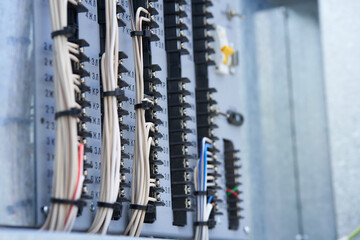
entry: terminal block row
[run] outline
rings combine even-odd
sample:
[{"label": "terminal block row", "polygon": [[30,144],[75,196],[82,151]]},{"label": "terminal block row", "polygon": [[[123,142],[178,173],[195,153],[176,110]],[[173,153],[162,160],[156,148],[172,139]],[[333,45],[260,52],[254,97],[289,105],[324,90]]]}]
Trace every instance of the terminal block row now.
[{"label": "terminal block row", "polygon": [[186,85],[190,80],[182,76],[181,72],[181,55],[189,54],[183,43],[190,41],[184,34],[183,30],[188,29],[188,26],[183,22],[187,15],[182,6],[186,4],[186,1],[176,0],[164,0],[165,33],[168,73],[167,83],[168,97],[168,106],[169,128],[171,180],[172,192],[173,225],[180,226],[185,226],[187,223],[187,211],[193,211],[191,200],[191,191],[192,185],[190,173],[193,171],[190,167],[189,160],[193,158],[188,153],[188,147],[192,145],[188,140],[187,135],[191,130],[187,128],[187,121],[191,121],[191,117],[187,115],[186,109],[192,107],[186,100],[186,96],[192,93],[186,89]]},{"label": "terminal block row", "polygon": [[79,60],[78,62],[71,59],[71,63],[73,74],[80,76],[80,80],[77,86],[80,91],[75,93],[75,98],[77,103],[81,106],[81,110],[79,116],[79,120],[77,124],[78,132],[78,138],[79,142],[84,144],[84,154],[83,158],[84,164],[83,163],[84,169],[83,174],[85,178],[82,190],[81,199],[92,199],[93,197],[88,192],[87,184],[92,184],[93,182],[88,176],[87,170],[93,167],[91,163],[89,163],[86,153],[92,152],[92,149],[86,144],[88,143],[87,139],[92,137],[92,135],[87,129],[87,123],[91,122],[91,118],[87,114],[86,108],[90,107],[91,103],[86,99],[86,93],[90,91],[90,87],[86,83],[86,77],[90,76],[89,72],[85,70],[84,63],[89,62],[89,58],[85,54],[85,47],[88,47],[89,45],[87,41],[83,39],[79,39],[79,29],[78,14],[86,12],[89,10],[82,4],[78,2],[75,6],[72,2],[68,2],[67,14],[68,16],[68,26],[72,28],[75,32],[68,39],[69,42],[76,45],[79,50],[75,57]]},{"label": "terminal block row", "polygon": [[224,139],[224,159],[225,167],[226,189],[227,195],[226,202],[227,200],[228,223],[228,228],[231,230],[237,230],[239,227],[239,219],[242,218],[241,213],[242,209],[240,205],[241,201],[240,194],[242,193],[239,188],[241,184],[240,180],[241,174],[240,176],[239,170],[241,167],[239,163],[241,159],[237,155],[239,151],[235,149],[232,141]]},{"label": "terminal block row", "polygon": [[[213,196],[214,208],[210,215],[208,226],[211,228],[215,227],[215,214],[223,214],[217,210],[219,210],[218,203],[222,201],[218,196],[217,191],[222,188],[219,187],[217,179],[221,176],[217,171],[217,167],[220,163],[217,159],[216,153],[220,151],[216,147],[215,141],[219,139],[214,134],[214,129],[218,127],[214,122],[214,118],[217,114],[216,110],[214,106],[217,102],[212,98],[217,89],[209,87],[208,68],[210,66],[215,65],[215,63],[212,59],[211,54],[213,54],[214,50],[211,46],[211,44],[214,40],[210,33],[215,28],[209,21],[213,16],[209,9],[213,3],[209,0],[193,0],[192,3],[193,36],[194,48],[194,57],[196,77],[196,98],[198,142],[204,137],[210,138],[213,142],[213,147],[209,149],[212,153],[212,161],[208,163],[215,166],[211,176],[214,185],[208,186],[208,195]],[[199,144],[199,153],[201,147]]]},{"label": "terminal block row", "polygon": [[161,199],[161,193],[165,191],[160,185],[160,179],[164,178],[163,174],[160,173],[158,166],[163,164],[163,160],[158,158],[158,153],[163,151],[163,148],[159,144],[159,139],[162,138],[163,134],[159,132],[159,128],[158,126],[164,123],[157,117],[157,113],[163,110],[161,106],[157,104],[162,95],[157,89],[157,85],[162,85],[162,80],[156,77],[156,72],[161,71],[161,67],[158,65],[153,63],[152,61],[151,42],[155,41],[159,41],[159,37],[155,34],[153,29],[159,28],[159,26],[156,22],[154,16],[158,15],[158,12],[154,5],[154,0],[138,0],[134,2],[134,12],[140,7],[146,8],[149,13],[148,17],[151,22],[143,22],[143,32],[142,43],[143,51],[144,71],[143,75],[144,81],[144,89],[145,97],[152,100],[153,104],[145,112],[145,118],[147,122],[151,122],[155,125],[150,131],[150,135],[153,139],[152,145],[150,151],[150,177],[155,180],[155,187],[151,187],[149,196],[156,199],[157,201],[147,203],[153,206],[152,210],[146,213],[144,223],[153,223],[156,219],[156,206],[163,206],[166,204]]},{"label": "terminal block row", "polygon": [[[122,214],[122,203],[131,201],[125,197],[125,188],[130,188],[130,183],[126,182],[126,178],[125,173],[130,173],[130,169],[124,167],[124,159],[129,159],[130,157],[125,151],[125,145],[129,145],[129,139],[123,137],[123,130],[129,130],[129,126],[123,123],[123,117],[129,114],[128,110],[123,109],[123,102],[128,101],[128,99],[125,95],[124,90],[125,87],[129,86],[128,83],[123,80],[123,74],[126,74],[128,71],[123,62],[124,59],[129,58],[125,52],[120,51],[118,54],[118,69],[117,84],[118,88],[116,90],[120,92],[117,95],[117,106],[119,126],[120,130],[121,144],[121,152],[120,175],[120,179],[119,194],[116,201],[118,207],[113,211],[112,220],[119,220]],[[100,51],[99,55],[100,59],[99,67],[101,65],[101,57],[105,51],[106,30],[105,5],[105,0],[97,0],[98,8],[98,17],[100,40]],[[101,122],[103,122],[104,108],[104,99],[103,92],[102,81],[100,81],[101,103]],[[118,2],[116,12],[117,14],[124,13],[125,10]],[[118,27],[124,27],[127,25],[118,17]],[[101,66],[100,68],[100,76],[101,74]]]}]

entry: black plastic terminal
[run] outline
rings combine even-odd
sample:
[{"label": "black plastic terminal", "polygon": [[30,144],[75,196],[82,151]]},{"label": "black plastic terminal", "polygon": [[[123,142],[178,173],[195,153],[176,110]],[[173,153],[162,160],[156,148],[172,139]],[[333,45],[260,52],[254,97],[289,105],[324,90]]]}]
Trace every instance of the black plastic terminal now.
[{"label": "black plastic terminal", "polygon": [[227,202],[228,224],[228,228],[231,230],[237,230],[239,227],[239,220],[241,217],[241,212],[242,208],[239,205],[242,200],[240,198],[241,191],[240,191],[239,187],[241,184],[239,179],[241,175],[238,172],[239,169],[238,162],[240,159],[235,154],[239,151],[234,149],[234,146],[232,141],[224,139],[224,155],[225,169],[226,191],[227,199],[226,197]]},{"label": "black plastic terminal", "polygon": [[[128,111],[122,108],[122,102],[125,102],[129,100],[124,91],[123,88],[129,86],[129,84],[123,80],[123,74],[124,74],[130,71],[123,65],[123,59],[127,59],[128,55],[122,51],[118,51],[118,69],[117,88],[110,91],[103,91],[102,81],[100,81],[101,110],[101,122],[103,122],[104,110],[104,99],[110,97],[116,97],[117,105],[118,106],[117,111],[119,120],[119,124],[121,139],[122,148],[121,153],[121,159],[129,159],[130,155],[124,152],[125,150],[125,145],[129,145],[129,140],[122,137],[122,131],[129,131],[129,126],[122,123],[122,116],[130,115]],[[97,0],[98,19],[100,39],[100,51],[99,56],[101,57],[105,51],[106,29],[105,0]],[[106,206],[110,207],[114,209],[112,217],[112,220],[120,220],[122,213],[122,202],[129,201],[129,200],[119,195],[115,203],[111,204],[106,203],[98,202],[98,206],[106,207]],[[116,6],[117,19],[118,27],[123,27],[127,25],[120,17],[122,13],[127,12],[118,2]],[[126,182],[126,178],[124,178],[124,174],[129,173],[129,168],[124,168],[123,163],[120,168],[121,177],[121,181],[120,186],[122,189],[130,187],[130,183]],[[99,62],[100,75],[102,75],[101,68],[101,58]]]},{"label": "black plastic terminal", "polygon": [[[197,125],[198,143],[205,137],[209,138],[215,141],[218,139],[214,134],[213,128],[214,129],[218,127],[214,122],[214,118],[217,114],[213,106],[216,102],[213,98],[212,92],[213,93],[217,91],[213,88],[209,88],[208,67],[215,64],[210,55],[215,51],[209,46],[209,42],[215,41],[209,32],[214,29],[214,26],[207,21],[214,16],[209,11],[208,7],[212,5],[211,1],[203,0],[192,0],[192,19],[193,35],[194,53],[194,57],[196,77],[196,101]],[[216,224],[215,215],[222,214],[215,206],[209,217],[208,225],[209,229],[214,228]],[[213,156],[212,161],[209,161],[209,164],[218,165],[222,163],[216,160],[216,153],[219,151],[215,147],[211,149]],[[208,186],[208,191],[212,191],[211,196],[217,196],[216,192],[221,188],[215,185],[216,186]],[[220,173],[215,172],[211,174],[215,179],[221,177]],[[215,204],[221,200],[214,197],[213,201]],[[199,145],[199,153],[201,150],[201,145]]]},{"label": "black plastic terminal", "polygon": [[148,213],[153,213],[155,210],[154,205],[149,204],[147,205],[146,205],[130,204],[130,209],[138,210],[142,210],[147,212]]},{"label": "black plastic terminal", "polygon": [[64,27],[64,28],[60,30],[54,31],[51,33],[51,37],[54,38],[58,36],[62,36],[69,37],[73,36],[76,32],[76,28],[75,28],[71,26],[68,26]]},{"label": "black plastic terminal", "polygon": [[[157,160],[157,155],[153,153],[157,151],[162,151],[161,147],[157,145],[158,139],[163,136],[158,130],[158,125],[163,124],[161,120],[157,118],[156,112],[159,112],[163,110],[158,104],[158,99],[162,98],[162,94],[158,91],[156,91],[156,85],[162,84],[162,81],[156,77],[156,71],[161,71],[161,67],[158,65],[153,63],[152,58],[151,42],[160,40],[158,36],[154,33],[153,28],[158,28],[159,26],[155,21],[153,15],[158,15],[158,10],[154,7],[157,5],[150,3],[153,1],[143,0],[134,1],[134,10],[140,7],[148,9],[149,13],[150,22],[143,22],[143,31],[133,31],[129,34],[133,37],[142,37],[142,42],[144,69],[143,75],[144,81],[144,92],[151,101],[145,101],[138,103],[133,107],[136,109],[145,109],[145,118],[147,122],[151,122],[156,125],[150,130],[150,134],[153,138],[155,145],[151,147],[151,151],[149,161],[153,169],[158,169],[156,166],[162,162]],[[150,188],[149,196],[157,199],[157,201],[148,203],[149,208],[146,212],[144,222],[147,223],[153,223],[156,219],[156,207],[165,205],[160,199],[159,192],[156,191],[156,188]],[[163,177],[162,173],[151,172],[150,177],[158,179]]]},{"label": "black plastic terminal", "polygon": [[194,210],[191,206],[191,186],[192,184],[190,174],[192,170],[188,166],[188,161],[191,157],[186,154],[187,148],[193,144],[187,141],[186,134],[190,132],[186,127],[186,121],[190,121],[191,117],[187,116],[185,109],[192,106],[186,102],[185,96],[190,95],[190,91],[186,90],[186,83],[190,82],[189,78],[182,77],[181,70],[181,55],[189,53],[182,43],[189,41],[182,31],[188,28],[183,18],[187,17],[187,13],[179,5],[184,5],[187,1],[164,1],[165,33],[165,48],[167,53],[168,71],[167,82],[168,104],[169,130],[170,154],[170,159],[172,195],[173,225],[180,226],[185,226],[187,223],[187,212]]},{"label": "black plastic terminal", "polygon": [[[67,7],[67,22],[68,26],[64,27],[63,29],[52,33],[52,38],[62,35],[67,37],[69,42],[76,44],[78,49],[81,50],[78,54],[70,53],[79,60],[77,61],[71,60],[72,73],[80,76],[79,83],[76,84],[80,91],[75,93],[75,100],[81,107],[81,109],[73,108],[68,111],[64,111],[56,113],[55,118],[63,116],[72,116],[78,118],[77,127],[77,133],[79,141],[84,144],[84,165],[84,171],[88,168],[92,168],[92,164],[88,160],[85,154],[92,152],[92,148],[87,145],[87,139],[92,137],[91,132],[87,131],[86,123],[91,121],[91,118],[86,115],[86,108],[91,106],[90,102],[86,99],[86,95],[85,93],[90,91],[90,87],[86,85],[86,77],[90,77],[90,73],[84,68],[84,62],[88,62],[89,58],[84,53],[84,48],[89,46],[89,43],[85,40],[79,38],[79,24],[78,17],[79,13],[83,13],[89,11],[80,1],[75,4],[68,2]],[[92,199],[92,196],[83,191],[80,199]],[[91,184],[93,180],[85,178],[83,187],[85,190],[87,184]],[[78,212],[78,215],[81,214],[81,207]]]}]

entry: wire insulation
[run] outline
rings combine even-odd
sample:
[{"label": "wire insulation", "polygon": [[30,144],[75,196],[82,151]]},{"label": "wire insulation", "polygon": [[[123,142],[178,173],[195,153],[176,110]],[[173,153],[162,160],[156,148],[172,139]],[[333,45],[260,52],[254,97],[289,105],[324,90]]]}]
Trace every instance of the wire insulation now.
[{"label": "wire insulation", "polygon": [[[212,141],[211,139],[203,137],[202,142],[200,154],[200,158],[194,172],[195,191],[202,192],[207,192],[207,187],[212,184],[212,178],[208,174],[208,160],[211,160],[212,153],[207,149],[212,148]],[[209,196],[209,198],[205,195],[197,195],[196,198],[197,205],[196,208],[196,222],[208,222],[213,206],[212,202],[213,196]],[[205,223],[205,225],[200,225],[196,226],[194,240],[205,240],[209,239],[208,227]]]},{"label": "wire insulation", "polygon": [[[137,205],[147,205],[149,201],[157,200],[149,197],[150,191],[150,183],[155,181],[150,178],[150,164],[149,160],[150,150],[153,141],[149,134],[150,130],[154,127],[154,123],[146,122],[145,117],[145,110],[142,108],[137,108],[136,110],[135,136],[135,140],[133,164],[132,185],[131,203]],[[143,72],[144,70],[143,55],[142,36],[132,36],[135,66],[135,78],[136,100],[136,104],[140,104],[144,101],[151,101],[153,100],[144,98],[144,85]],[[125,230],[124,234],[131,236],[140,236],[145,217],[146,210],[132,209],[129,223]],[[132,31],[142,31],[142,26],[143,22],[151,22],[148,17],[141,16],[141,14],[149,15],[149,12],[145,9],[141,7],[138,8],[135,15],[135,24],[133,18],[133,11],[131,2],[129,2],[130,15],[131,17]]]},{"label": "wire insulation", "polygon": [[[83,172],[83,163],[82,158],[83,152],[83,145],[78,145],[77,126],[77,117],[67,115],[58,118],[56,124],[56,132],[55,155],[53,181],[52,197],[56,199],[73,200],[77,200],[80,198],[84,179]],[[75,102],[75,92],[79,92],[78,88],[75,84],[80,81],[80,76],[73,75],[71,61],[80,62],[74,54],[80,47],[76,44],[70,44],[66,36],[62,35],[58,35],[53,38],[54,72],[54,86],[56,111],[59,112],[67,111],[74,108],[80,108],[81,106]],[[71,231],[79,208],[75,205],[54,203],[51,206],[50,211],[44,224],[41,230]],[[61,30],[67,27],[67,10],[68,0],[49,0],[50,11],[52,23],[52,28],[53,32]],[[79,4],[73,0],[69,2],[75,4]]]},{"label": "wire insulation", "polygon": [[[112,204],[116,202],[118,195],[120,186],[121,146],[121,138],[120,134],[118,110],[116,96],[106,96],[104,99],[103,130],[102,143],[101,168],[101,175],[100,194],[99,201]],[[118,88],[118,83],[117,79],[118,75],[118,26],[116,10],[117,5],[116,1],[110,0],[105,0],[106,35],[105,42],[105,51],[102,56],[101,61],[101,67],[103,91],[106,92],[113,91]],[[92,233],[98,233],[105,234],[108,230],[110,224],[114,209],[106,207],[100,206],[92,224],[88,231]]]}]

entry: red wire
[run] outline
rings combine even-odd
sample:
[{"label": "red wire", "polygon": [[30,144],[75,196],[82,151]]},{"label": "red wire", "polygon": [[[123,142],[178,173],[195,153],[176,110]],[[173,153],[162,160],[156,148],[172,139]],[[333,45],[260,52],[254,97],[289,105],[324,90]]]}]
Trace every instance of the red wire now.
[{"label": "red wire", "polygon": [[[77,182],[74,194],[72,200],[76,200],[76,194],[78,190],[80,184],[80,180],[82,172],[82,165],[84,153],[84,145],[83,143],[79,143],[78,150],[78,173]],[[73,206],[71,206],[67,216],[66,219],[65,224],[66,226],[71,211]]]},{"label": "red wire", "polygon": [[236,192],[231,189],[226,189],[226,192],[228,192],[232,194],[237,198],[239,197],[237,192]]}]

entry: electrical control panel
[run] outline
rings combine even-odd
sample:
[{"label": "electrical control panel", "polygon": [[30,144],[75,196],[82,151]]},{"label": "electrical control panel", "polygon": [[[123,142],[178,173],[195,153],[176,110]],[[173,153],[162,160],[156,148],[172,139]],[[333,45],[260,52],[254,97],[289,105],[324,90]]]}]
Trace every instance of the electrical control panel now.
[{"label": "electrical control panel", "polygon": [[[118,80],[117,109],[121,140],[121,159],[119,192],[108,230],[109,234],[119,235],[123,234],[130,219],[132,200],[132,183],[136,178],[133,174],[134,148],[136,144],[136,87],[136,75],[143,74],[144,96],[154,102],[151,106],[145,109],[145,118],[153,127],[149,134],[153,142],[149,151],[150,178],[155,180],[155,185],[150,187],[149,196],[155,200],[149,203],[145,213],[141,236],[180,239],[193,239],[197,224],[195,218],[197,211],[197,193],[210,196],[211,211],[206,225],[209,239],[248,239],[248,229],[246,209],[246,192],[242,162],[247,160],[241,157],[242,144],[240,140],[241,126],[244,120],[237,99],[241,85],[239,62],[239,18],[227,16],[229,10],[238,11],[238,1],[224,0],[139,0],[134,1],[118,0],[116,11],[118,26]],[[74,73],[80,75],[82,80],[76,100],[81,109],[78,125],[79,140],[84,144],[83,174],[84,180],[81,191],[81,198],[86,204],[78,213],[72,231],[83,232],[88,230],[99,208],[100,188],[103,178],[101,174],[101,164],[104,114],[104,96],[101,67],[105,50],[107,24],[105,0],[68,1],[68,25],[77,30],[69,40],[78,44],[82,50],[77,57],[82,60],[72,68]],[[34,0],[33,8],[34,60],[35,71],[34,126],[33,132],[35,157],[36,207],[35,213],[36,223],[31,227],[41,227],[50,211],[53,179],[57,128],[54,83],[54,43],[52,37],[51,13],[48,0]],[[202,150],[201,142],[204,137],[212,141],[209,177],[211,181],[205,194],[195,191],[194,176]],[[147,10],[150,21],[145,23],[142,31],[134,31],[131,21],[139,7]],[[142,35],[141,50],[143,68],[141,74],[135,66],[135,53],[132,38]],[[72,6],[72,2],[78,3],[78,7]]]}]

